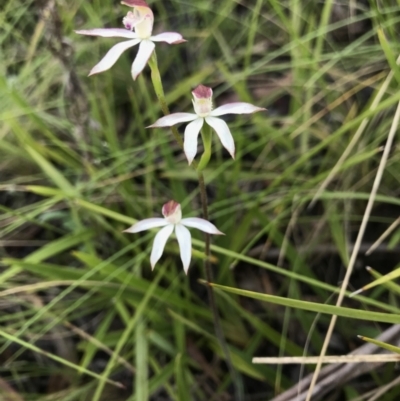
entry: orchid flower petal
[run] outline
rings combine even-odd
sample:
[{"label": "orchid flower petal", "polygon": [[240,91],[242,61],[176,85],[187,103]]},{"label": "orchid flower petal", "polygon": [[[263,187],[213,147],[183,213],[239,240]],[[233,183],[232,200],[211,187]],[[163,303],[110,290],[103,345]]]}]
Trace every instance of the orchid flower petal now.
[{"label": "orchid flower petal", "polygon": [[209,115],[215,117],[227,114],[248,114],[264,110],[266,110],[265,108],[261,108],[248,103],[240,102],[236,102],[238,103],[232,103],[226,104],[215,109]]},{"label": "orchid flower petal", "polygon": [[118,28],[98,28],[100,29],[80,30],[75,31],[75,33],[79,34],[92,36],[111,37],[118,37],[132,39],[138,39],[137,34],[133,32],[126,29]]},{"label": "orchid flower petal", "polygon": [[211,234],[220,235],[224,235],[224,233],[223,233],[217,229],[217,227],[205,219],[193,217],[191,218],[185,218],[181,220],[181,224],[186,225],[184,226],[195,228],[207,233]]},{"label": "orchid flower petal", "polygon": [[188,124],[185,129],[184,136],[184,151],[188,161],[189,165],[191,164],[197,152],[197,148],[198,136],[204,122],[204,118],[197,118],[197,119]]},{"label": "orchid flower petal", "polygon": [[210,117],[206,117],[206,122],[213,128],[220,139],[222,144],[228,151],[233,159],[235,156],[235,146],[234,141],[228,126],[222,119],[214,117],[208,116]]},{"label": "orchid flower petal", "polygon": [[133,79],[136,80],[137,76],[142,72],[155,48],[155,44],[149,40],[142,40],[139,47],[139,50],[135,59],[132,65],[132,67],[131,71]]},{"label": "orchid flower petal", "polygon": [[134,46],[140,42],[140,39],[134,39],[129,41],[125,41],[117,44],[112,47],[98,64],[90,70],[89,76],[102,72],[107,70],[113,66],[124,51]]},{"label": "orchid flower petal", "polygon": [[132,226],[126,230],[124,230],[124,232],[131,233],[135,233],[154,228],[161,227],[165,226],[169,224],[164,218],[149,218],[140,221],[136,223]]},{"label": "orchid flower petal", "polygon": [[147,127],[148,128],[161,127],[169,127],[177,124],[180,123],[192,121],[198,118],[197,114],[191,113],[175,113],[168,115],[159,119],[153,124]]},{"label": "orchid flower petal", "polygon": [[185,38],[184,40],[181,34],[174,32],[165,32],[154,36],[151,36],[150,39],[155,42],[165,42],[169,44],[176,44],[186,42]]},{"label": "orchid flower petal", "polygon": [[154,239],[150,260],[152,269],[154,269],[154,267],[157,262],[160,258],[161,257],[165,247],[166,242],[172,233],[174,228],[174,224],[168,224],[168,225],[162,228],[156,235]]},{"label": "orchid flower petal", "polygon": [[192,250],[191,241],[191,235],[188,229],[180,224],[175,225],[175,231],[176,237],[178,241],[180,250],[180,255],[183,265],[185,273],[187,274],[189,267],[191,259]]}]

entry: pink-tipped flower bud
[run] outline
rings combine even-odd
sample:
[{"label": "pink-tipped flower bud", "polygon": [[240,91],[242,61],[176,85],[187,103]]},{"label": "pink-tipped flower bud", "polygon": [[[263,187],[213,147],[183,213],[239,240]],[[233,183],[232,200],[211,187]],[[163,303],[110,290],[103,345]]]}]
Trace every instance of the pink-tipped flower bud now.
[{"label": "pink-tipped flower bud", "polygon": [[181,221],[182,215],[181,208],[180,204],[172,200],[163,205],[162,209],[162,213],[165,218],[168,222],[173,224],[177,224]]},{"label": "pink-tipped flower bud", "polygon": [[197,99],[207,99],[212,98],[213,92],[211,88],[203,85],[198,85],[192,92],[193,96]]},{"label": "pink-tipped flower bud", "polygon": [[207,117],[212,110],[212,97],[213,93],[212,89],[203,85],[199,85],[199,86],[195,88],[192,92],[193,98],[193,104],[196,114],[201,117]]}]

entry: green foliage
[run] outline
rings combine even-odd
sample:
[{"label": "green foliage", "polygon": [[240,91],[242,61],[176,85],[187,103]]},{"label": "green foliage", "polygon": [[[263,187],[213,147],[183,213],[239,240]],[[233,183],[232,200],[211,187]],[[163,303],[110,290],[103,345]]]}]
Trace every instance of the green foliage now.
[{"label": "green foliage", "polygon": [[[111,1],[38,1],[4,0],[0,15],[0,232],[0,297],[5,313],[1,315],[0,356],[4,362],[1,378],[7,381],[24,400],[127,400],[184,399],[203,400],[232,393],[232,382],[221,360],[225,357],[214,334],[213,320],[202,283],[203,237],[193,230],[193,257],[188,276],[183,273],[176,241],[169,241],[161,261],[152,273],[148,259],[154,233],[129,235],[121,232],[139,219],[158,215],[164,202],[174,199],[182,204],[184,215],[201,216],[196,175],[167,129],[145,129],[162,115],[152,88],[148,66],[135,83],[128,72],[136,50],[126,52],[110,71],[88,78],[87,74],[116,40],[77,36],[73,30],[109,26],[119,27],[127,8]],[[306,335],[310,336],[309,354],[318,355],[328,320],[324,314],[319,317],[317,330],[311,330],[311,320],[317,313],[341,315],[336,330],[344,347],[331,352],[350,352],[357,334],[385,329],[374,322],[399,323],[398,286],[386,282],[398,256],[399,230],[393,232],[379,250],[381,257],[368,260],[386,286],[346,302],[342,308],[333,304],[362,218],[400,94],[398,87],[398,35],[400,2],[393,0],[377,3],[356,1],[341,5],[333,1],[269,0],[265,1],[201,0],[193,2],[175,0],[149,2],[155,13],[155,31],[179,31],[189,43],[157,46],[157,58],[171,111],[192,111],[190,92],[200,82],[213,87],[217,105],[240,100],[268,108],[268,112],[228,120],[237,147],[236,160],[232,161],[218,141],[213,141],[213,152],[204,172],[208,184],[211,220],[227,235],[213,239],[212,252],[217,294],[217,300],[231,357],[247,395],[272,399],[276,392],[297,383],[289,372],[250,363],[254,355],[302,355]],[[399,215],[400,153],[396,143],[386,166],[364,242],[375,242]],[[364,120],[369,119],[358,141],[312,210],[306,208],[330,173]],[[397,376],[391,364],[384,379],[370,375],[371,387],[385,385]],[[365,269],[356,269],[352,285],[356,290],[371,280]],[[350,385],[336,399],[348,399],[362,390]],[[375,108],[370,106],[381,89],[382,97]],[[24,385],[40,379],[43,386]]]}]

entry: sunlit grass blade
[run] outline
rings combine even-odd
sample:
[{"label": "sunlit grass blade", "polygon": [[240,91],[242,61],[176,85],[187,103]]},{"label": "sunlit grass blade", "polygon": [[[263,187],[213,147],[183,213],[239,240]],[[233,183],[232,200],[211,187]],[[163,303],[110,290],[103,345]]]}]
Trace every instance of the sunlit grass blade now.
[{"label": "sunlit grass blade", "polygon": [[400,347],[395,346],[390,344],[385,343],[381,341],[367,337],[361,335],[357,336],[362,340],[376,345],[384,349],[388,350],[397,354],[400,354]]},{"label": "sunlit grass blade", "polygon": [[337,316],[370,321],[382,322],[400,324],[400,316],[394,314],[390,314],[367,311],[362,311],[358,309],[354,309],[310,302],[264,294],[243,290],[236,288],[228,287],[212,283],[211,285],[217,289],[227,292],[263,301],[294,308],[301,309],[324,314],[337,315]]}]

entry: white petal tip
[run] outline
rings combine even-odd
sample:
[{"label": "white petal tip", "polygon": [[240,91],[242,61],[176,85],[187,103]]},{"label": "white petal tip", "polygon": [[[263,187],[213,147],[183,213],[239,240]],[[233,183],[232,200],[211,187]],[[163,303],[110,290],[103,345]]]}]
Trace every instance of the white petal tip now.
[{"label": "white petal tip", "polygon": [[[95,66],[94,68],[91,68],[93,69],[89,72],[88,77],[95,75],[104,71],[101,71],[96,70]],[[105,71],[107,70],[103,70]]]},{"label": "white petal tip", "polygon": [[135,82],[136,80],[142,72],[143,70],[143,69],[139,71],[135,71],[137,72],[131,74],[132,77]]},{"label": "white petal tip", "polygon": [[176,32],[165,32],[160,34],[150,37],[150,40],[154,42],[165,42],[171,45],[172,44],[178,44],[182,43],[187,42],[182,36],[182,35]]},{"label": "white petal tip", "polygon": [[231,151],[228,149],[226,149],[232,158],[233,159],[235,160],[236,157],[235,150]]},{"label": "white petal tip", "polygon": [[268,110],[266,108],[256,107],[254,109],[249,112],[249,114],[252,114],[258,112],[264,111]]},{"label": "white petal tip", "polygon": [[216,235],[221,235],[225,236],[226,234],[220,231],[214,226],[214,229],[211,231],[209,231],[209,234]]}]

